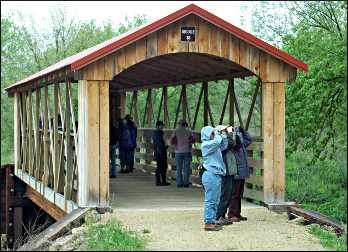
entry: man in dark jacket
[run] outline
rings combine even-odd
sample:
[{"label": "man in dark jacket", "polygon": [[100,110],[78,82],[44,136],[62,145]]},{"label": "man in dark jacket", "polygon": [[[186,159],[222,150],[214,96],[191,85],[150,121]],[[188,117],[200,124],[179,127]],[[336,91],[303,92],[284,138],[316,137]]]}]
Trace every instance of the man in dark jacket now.
[{"label": "man in dark jacket", "polygon": [[119,147],[119,151],[121,167],[121,171],[119,172],[124,173],[133,172],[134,164],[134,154],[136,146],[137,130],[137,128],[130,115],[126,115],[125,117],[120,124],[120,132]]},{"label": "man in dark jacket", "polygon": [[233,184],[234,176],[237,172],[235,157],[233,151],[233,149],[236,145],[235,133],[233,130],[232,126],[228,127],[220,125],[222,126],[216,126],[221,130],[225,130],[227,133],[228,144],[227,149],[222,152],[223,159],[226,167],[226,175],[222,176],[220,200],[217,211],[216,218],[217,223],[221,225],[227,225],[234,224],[232,220],[225,218],[226,213],[230,202],[232,197],[233,187],[232,189]]},{"label": "man in dark jacket", "polygon": [[171,184],[166,181],[167,161],[167,149],[168,147],[165,142],[163,136],[163,127],[164,125],[162,121],[157,121],[156,124],[156,128],[157,128],[154,132],[153,137],[154,153],[157,165],[156,172],[156,186],[167,186]]},{"label": "man in dark jacket", "polygon": [[235,176],[234,174],[232,195],[231,200],[229,206],[228,218],[234,222],[243,221],[248,219],[241,215],[241,200],[243,196],[245,179],[250,176],[250,171],[247,158],[247,153],[246,149],[252,142],[250,135],[241,127],[236,127],[236,144],[233,150],[236,162],[237,168],[237,173]]}]

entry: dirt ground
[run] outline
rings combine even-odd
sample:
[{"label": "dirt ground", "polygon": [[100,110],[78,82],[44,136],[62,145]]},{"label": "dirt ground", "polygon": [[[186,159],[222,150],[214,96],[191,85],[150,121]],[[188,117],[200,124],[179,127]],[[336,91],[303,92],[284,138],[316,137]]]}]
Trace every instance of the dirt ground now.
[{"label": "dirt ground", "polygon": [[214,232],[208,232],[203,230],[203,215],[202,210],[185,210],[181,211],[165,210],[140,210],[118,211],[115,208],[114,213],[108,215],[104,215],[104,218],[115,217],[123,223],[125,227],[137,232],[148,241],[147,246],[147,250],[204,250],[208,251],[213,250],[264,250],[262,251],[281,250],[293,251],[300,250],[324,250],[317,238],[308,233],[305,226],[298,225],[293,221],[288,221],[286,214],[279,214],[272,212],[265,208],[251,208],[243,210],[242,214],[248,217],[248,221],[244,222],[235,223],[229,226],[224,226],[222,231]]}]

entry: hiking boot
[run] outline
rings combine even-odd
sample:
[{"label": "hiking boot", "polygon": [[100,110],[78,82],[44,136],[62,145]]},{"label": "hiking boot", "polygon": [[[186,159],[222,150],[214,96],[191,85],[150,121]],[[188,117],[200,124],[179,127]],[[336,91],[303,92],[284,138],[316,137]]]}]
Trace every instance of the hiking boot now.
[{"label": "hiking boot", "polygon": [[222,229],[222,227],[215,224],[205,224],[204,229],[206,231],[218,231]]},{"label": "hiking boot", "polygon": [[241,216],[241,215],[237,218],[241,221],[247,221],[247,217]]},{"label": "hiking boot", "polygon": [[220,225],[229,225],[233,224],[233,221],[230,219],[228,219],[221,217],[219,219],[215,224]]},{"label": "hiking boot", "polygon": [[241,220],[237,217],[234,216],[230,217],[227,219],[233,222],[238,222]]}]

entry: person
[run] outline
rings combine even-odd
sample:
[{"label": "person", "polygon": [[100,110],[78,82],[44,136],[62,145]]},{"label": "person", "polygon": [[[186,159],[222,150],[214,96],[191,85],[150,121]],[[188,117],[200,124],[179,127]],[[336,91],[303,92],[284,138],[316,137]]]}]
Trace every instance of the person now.
[{"label": "person", "polygon": [[175,148],[176,175],[176,183],[177,187],[189,187],[190,165],[192,156],[191,152],[192,148],[191,147],[194,140],[193,135],[190,129],[188,129],[188,125],[186,121],[180,119],[179,127],[175,130],[170,138],[170,142]]},{"label": "person", "polygon": [[247,158],[247,153],[246,149],[252,142],[251,135],[241,127],[236,127],[236,144],[233,148],[233,152],[235,157],[237,169],[237,173],[234,175],[233,184],[232,196],[229,204],[228,215],[229,219],[235,222],[242,221],[246,221],[248,218],[241,215],[241,200],[243,196],[245,179],[247,179],[250,175],[250,171]]},{"label": "person", "polygon": [[116,151],[118,139],[118,130],[115,126],[113,121],[112,123],[111,121],[109,130],[110,132],[110,136],[109,153],[110,159],[109,174],[110,178],[116,178]]},{"label": "person", "polygon": [[132,118],[128,113],[122,121],[120,125],[119,153],[121,169],[120,173],[126,173],[133,172],[134,166],[134,154],[136,146],[137,130],[137,128],[135,124],[132,120]]},{"label": "person", "polygon": [[163,131],[164,123],[161,121],[157,121],[156,124],[156,130],[155,130],[152,138],[153,140],[154,149],[154,153],[157,165],[156,172],[156,186],[167,186],[171,184],[166,181],[166,174],[168,165],[167,162],[167,150],[168,146],[167,146],[163,137],[164,132]]},{"label": "person", "polygon": [[226,212],[232,197],[233,183],[234,176],[237,172],[236,162],[234,154],[233,149],[236,145],[234,128],[232,126],[228,127],[222,125],[217,127],[218,129],[227,133],[228,145],[227,149],[222,152],[222,154],[226,169],[226,175],[222,176],[221,189],[220,201],[218,207],[216,218],[217,222],[221,225],[230,225],[234,223],[231,219],[225,218]]},{"label": "person", "polygon": [[204,126],[201,131],[201,148],[202,152],[203,162],[204,171],[202,177],[202,183],[204,187],[205,192],[204,205],[204,222],[205,224],[204,229],[207,231],[217,231],[222,229],[222,226],[217,223],[216,220],[217,209],[219,204],[221,189],[221,176],[224,176],[226,174],[226,170],[222,155],[222,151],[224,151],[227,147],[228,143],[226,135],[219,133],[217,130],[210,126]]}]

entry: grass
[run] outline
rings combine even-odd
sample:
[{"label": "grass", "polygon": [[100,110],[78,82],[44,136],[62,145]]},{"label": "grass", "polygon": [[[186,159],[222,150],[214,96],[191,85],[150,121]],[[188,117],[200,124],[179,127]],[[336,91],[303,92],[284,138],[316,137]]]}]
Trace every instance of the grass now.
[{"label": "grass", "polygon": [[145,241],[138,237],[134,232],[126,230],[124,228],[120,222],[114,219],[110,219],[104,224],[89,223],[87,231],[87,246],[88,250],[97,251],[110,251],[114,250],[121,251],[134,251],[145,250]]},{"label": "grass", "polygon": [[339,251],[347,251],[347,236],[345,235],[338,237],[335,233],[322,228],[318,225],[313,224],[308,226],[309,232],[319,238],[321,243],[325,249]]}]

